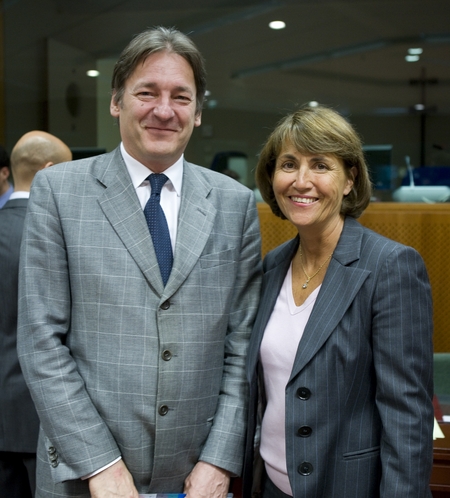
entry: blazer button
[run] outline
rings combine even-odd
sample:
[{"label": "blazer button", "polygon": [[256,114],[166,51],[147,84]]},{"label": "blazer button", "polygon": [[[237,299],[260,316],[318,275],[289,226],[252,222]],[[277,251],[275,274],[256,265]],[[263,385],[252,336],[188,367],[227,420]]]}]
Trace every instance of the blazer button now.
[{"label": "blazer button", "polygon": [[167,300],[161,304],[160,308],[163,310],[167,310],[169,309],[171,304],[169,300]]},{"label": "blazer button", "polygon": [[166,361],[170,361],[172,357],[172,355],[171,351],[168,350],[164,350],[161,355],[163,360]]},{"label": "blazer button", "polygon": [[55,454],[56,452],[56,448],[52,446],[51,445],[48,449],[48,454],[51,455]]},{"label": "blazer button", "polygon": [[311,392],[308,388],[304,387],[300,387],[297,391],[296,393],[298,398],[302,400],[307,400],[310,398],[311,394]]},{"label": "blazer button", "polygon": [[308,426],[303,426],[299,428],[297,432],[297,435],[301,437],[309,437],[312,433],[312,428]]},{"label": "blazer button", "polygon": [[313,470],[313,467],[311,463],[309,462],[303,462],[299,465],[298,469],[298,473],[299,473],[302,475],[307,476],[311,474]]},{"label": "blazer button", "polygon": [[165,416],[168,413],[169,409],[167,405],[161,405],[158,411],[161,416]]}]

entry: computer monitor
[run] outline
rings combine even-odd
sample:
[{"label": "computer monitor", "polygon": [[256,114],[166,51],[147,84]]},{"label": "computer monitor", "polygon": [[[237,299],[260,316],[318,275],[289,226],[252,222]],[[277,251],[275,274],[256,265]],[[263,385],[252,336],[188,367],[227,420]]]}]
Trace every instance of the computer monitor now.
[{"label": "computer monitor", "polygon": [[370,178],[375,189],[380,189],[389,190],[395,188],[395,181],[397,178],[397,169],[392,164],[392,152],[393,146],[390,144],[383,144],[381,145],[367,145],[363,146],[365,158],[369,168]]}]

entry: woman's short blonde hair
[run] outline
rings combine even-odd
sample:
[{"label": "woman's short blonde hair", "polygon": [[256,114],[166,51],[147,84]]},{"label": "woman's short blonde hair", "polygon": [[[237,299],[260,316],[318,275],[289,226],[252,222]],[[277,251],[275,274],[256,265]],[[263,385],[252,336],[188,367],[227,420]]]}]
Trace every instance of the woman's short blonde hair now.
[{"label": "woman's short blonde hair", "polygon": [[[364,156],[361,139],[349,122],[334,110],[323,106],[312,107],[304,106],[293,113],[288,115],[281,120],[269,137],[260,154],[256,170],[256,183],[265,202],[269,204],[274,214],[285,220],[285,218],[276,201],[272,185],[276,161],[284,145],[289,142],[296,147],[300,153],[315,154],[332,154],[342,160],[348,176],[354,180],[352,190],[343,200],[340,214],[358,218],[370,202],[372,190],[368,169]],[[354,179],[351,170],[354,166],[357,170],[357,174]]]}]

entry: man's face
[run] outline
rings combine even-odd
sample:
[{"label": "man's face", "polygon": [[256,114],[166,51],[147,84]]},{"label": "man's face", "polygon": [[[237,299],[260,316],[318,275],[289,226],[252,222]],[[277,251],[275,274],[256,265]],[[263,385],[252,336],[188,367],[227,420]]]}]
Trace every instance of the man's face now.
[{"label": "man's face", "polygon": [[110,109],[111,115],[119,119],[121,137],[127,152],[137,160],[155,172],[162,172],[176,162],[184,151],[191,136],[194,127],[201,125],[201,113],[196,113],[196,88],[192,68],[186,60],[177,54],[166,52],[157,52],[149,56],[144,62],[139,64],[126,82],[123,97],[120,103],[115,103],[113,94]]}]

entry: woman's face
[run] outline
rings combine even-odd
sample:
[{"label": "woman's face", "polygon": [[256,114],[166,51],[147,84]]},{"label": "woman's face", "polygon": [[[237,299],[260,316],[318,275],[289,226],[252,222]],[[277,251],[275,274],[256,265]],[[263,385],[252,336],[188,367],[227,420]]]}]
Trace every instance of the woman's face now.
[{"label": "woman's face", "polygon": [[[346,173],[343,161],[339,158],[330,154],[302,154],[288,141],[283,147],[276,161],[272,185],[276,200],[281,210],[288,220],[296,226],[300,232],[302,228],[311,227],[325,229],[341,219],[340,212],[341,206],[344,196],[350,192],[354,182]],[[356,177],[356,168],[352,168],[351,174]]]}]

